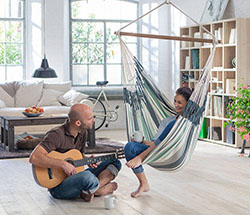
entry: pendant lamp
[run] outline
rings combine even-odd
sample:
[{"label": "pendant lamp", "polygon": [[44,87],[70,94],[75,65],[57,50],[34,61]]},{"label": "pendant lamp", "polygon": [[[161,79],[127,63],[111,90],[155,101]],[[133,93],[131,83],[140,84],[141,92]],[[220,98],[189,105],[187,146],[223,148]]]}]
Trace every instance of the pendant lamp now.
[{"label": "pendant lamp", "polygon": [[46,12],[45,14],[46,10],[45,0],[43,0],[43,19],[44,31],[43,36],[44,54],[44,58],[42,60],[41,67],[35,70],[34,74],[33,75],[34,78],[56,78],[57,76],[55,70],[49,67],[48,61],[46,57],[45,50],[46,46],[45,41],[45,36],[46,30],[45,32],[46,26],[45,20]]}]

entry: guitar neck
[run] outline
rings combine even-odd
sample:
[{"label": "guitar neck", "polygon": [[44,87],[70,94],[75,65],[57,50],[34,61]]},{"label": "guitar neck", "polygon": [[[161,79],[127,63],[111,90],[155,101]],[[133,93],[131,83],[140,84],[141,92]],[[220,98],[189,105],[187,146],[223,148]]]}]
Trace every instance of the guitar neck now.
[{"label": "guitar neck", "polygon": [[94,157],[84,158],[79,160],[75,160],[74,159],[73,164],[75,167],[87,165],[103,161],[108,160],[112,160],[116,158],[116,154],[111,154],[107,155]]}]

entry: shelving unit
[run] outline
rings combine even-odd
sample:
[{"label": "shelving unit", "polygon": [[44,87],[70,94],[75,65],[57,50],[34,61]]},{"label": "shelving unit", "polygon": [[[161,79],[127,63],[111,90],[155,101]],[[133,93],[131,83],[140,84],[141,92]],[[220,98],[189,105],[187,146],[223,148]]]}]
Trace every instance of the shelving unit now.
[{"label": "shelving unit", "polygon": [[[250,19],[241,18],[233,19],[223,20],[202,25],[221,40],[221,44],[217,45],[211,72],[211,77],[209,89],[209,107],[204,120],[203,129],[203,135],[201,139],[224,145],[236,147],[241,147],[243,142],[239,135],[232,133],[229,129],[224,127],[224,123],[228,120],[226,117],[226,108],[230,99],[236,96],[236,90],[240,83],[244,85],[250,84]],[[180,47],[180,86],[186,86],[194,88],[211,51],[212,44],[189,42],[181,42]],[[183,37],[196,37],[207,38],[210,36],[203,29],[195,25],[193,26],[180,27],[180,35]],[[250,146],[250,141],[248,141],[246,146]],[[232,62],[235,57],[234,66]]]}]

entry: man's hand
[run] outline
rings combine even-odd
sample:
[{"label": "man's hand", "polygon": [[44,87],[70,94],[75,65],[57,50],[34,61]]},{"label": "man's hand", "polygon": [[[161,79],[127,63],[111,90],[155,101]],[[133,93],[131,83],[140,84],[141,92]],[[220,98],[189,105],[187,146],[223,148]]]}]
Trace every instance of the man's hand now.
[{"label": "man's hand", "polygon": [[[101,163],[99,162],[96,163],[87,165],[91,168],[97,168],[97,166]],[[94,155],[90,156],[93,157],[94,157]]]},{"label": "man's hand", "polygon": [[72,175],[77,174],[77,171],[75,167],[71,164],[65,161],[64,162],[64,163],[62,167],[63,170],[66,174],[68,176]]}]

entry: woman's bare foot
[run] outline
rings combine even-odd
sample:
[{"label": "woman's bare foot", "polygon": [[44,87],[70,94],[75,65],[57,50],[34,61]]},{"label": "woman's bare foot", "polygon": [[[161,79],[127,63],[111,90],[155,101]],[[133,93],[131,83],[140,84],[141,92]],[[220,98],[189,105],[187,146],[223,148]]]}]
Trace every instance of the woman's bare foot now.
[{"label": "woman's bare foot", "polygon": [[94,194],[88,194],[81,192],[80,195],[80,197],[86,201],[87,202],[91,202],[93,200],[94,196]]},{"label": "woman's bare foot", "polygon": [[116,182],[111,182],[107,184],[100,188],[95,192],[95,196],[102,196],[108,194],[112,194],[116,189],[117,191],[118,185]]},{"label": "woman's bare foot", "polygon": [[140,185],[137,190],[131,193],[131,197],[136,198],[140,196],[142,196],[140,195],[144,192],[148,192],[149,190],[149,185]]},{"label": "woman's bare foot", "polygon": [[126,165],[130,168],[135,168],[142,164],[142,159],[138,156],[136,156],[136,157],[127,162]]}]

